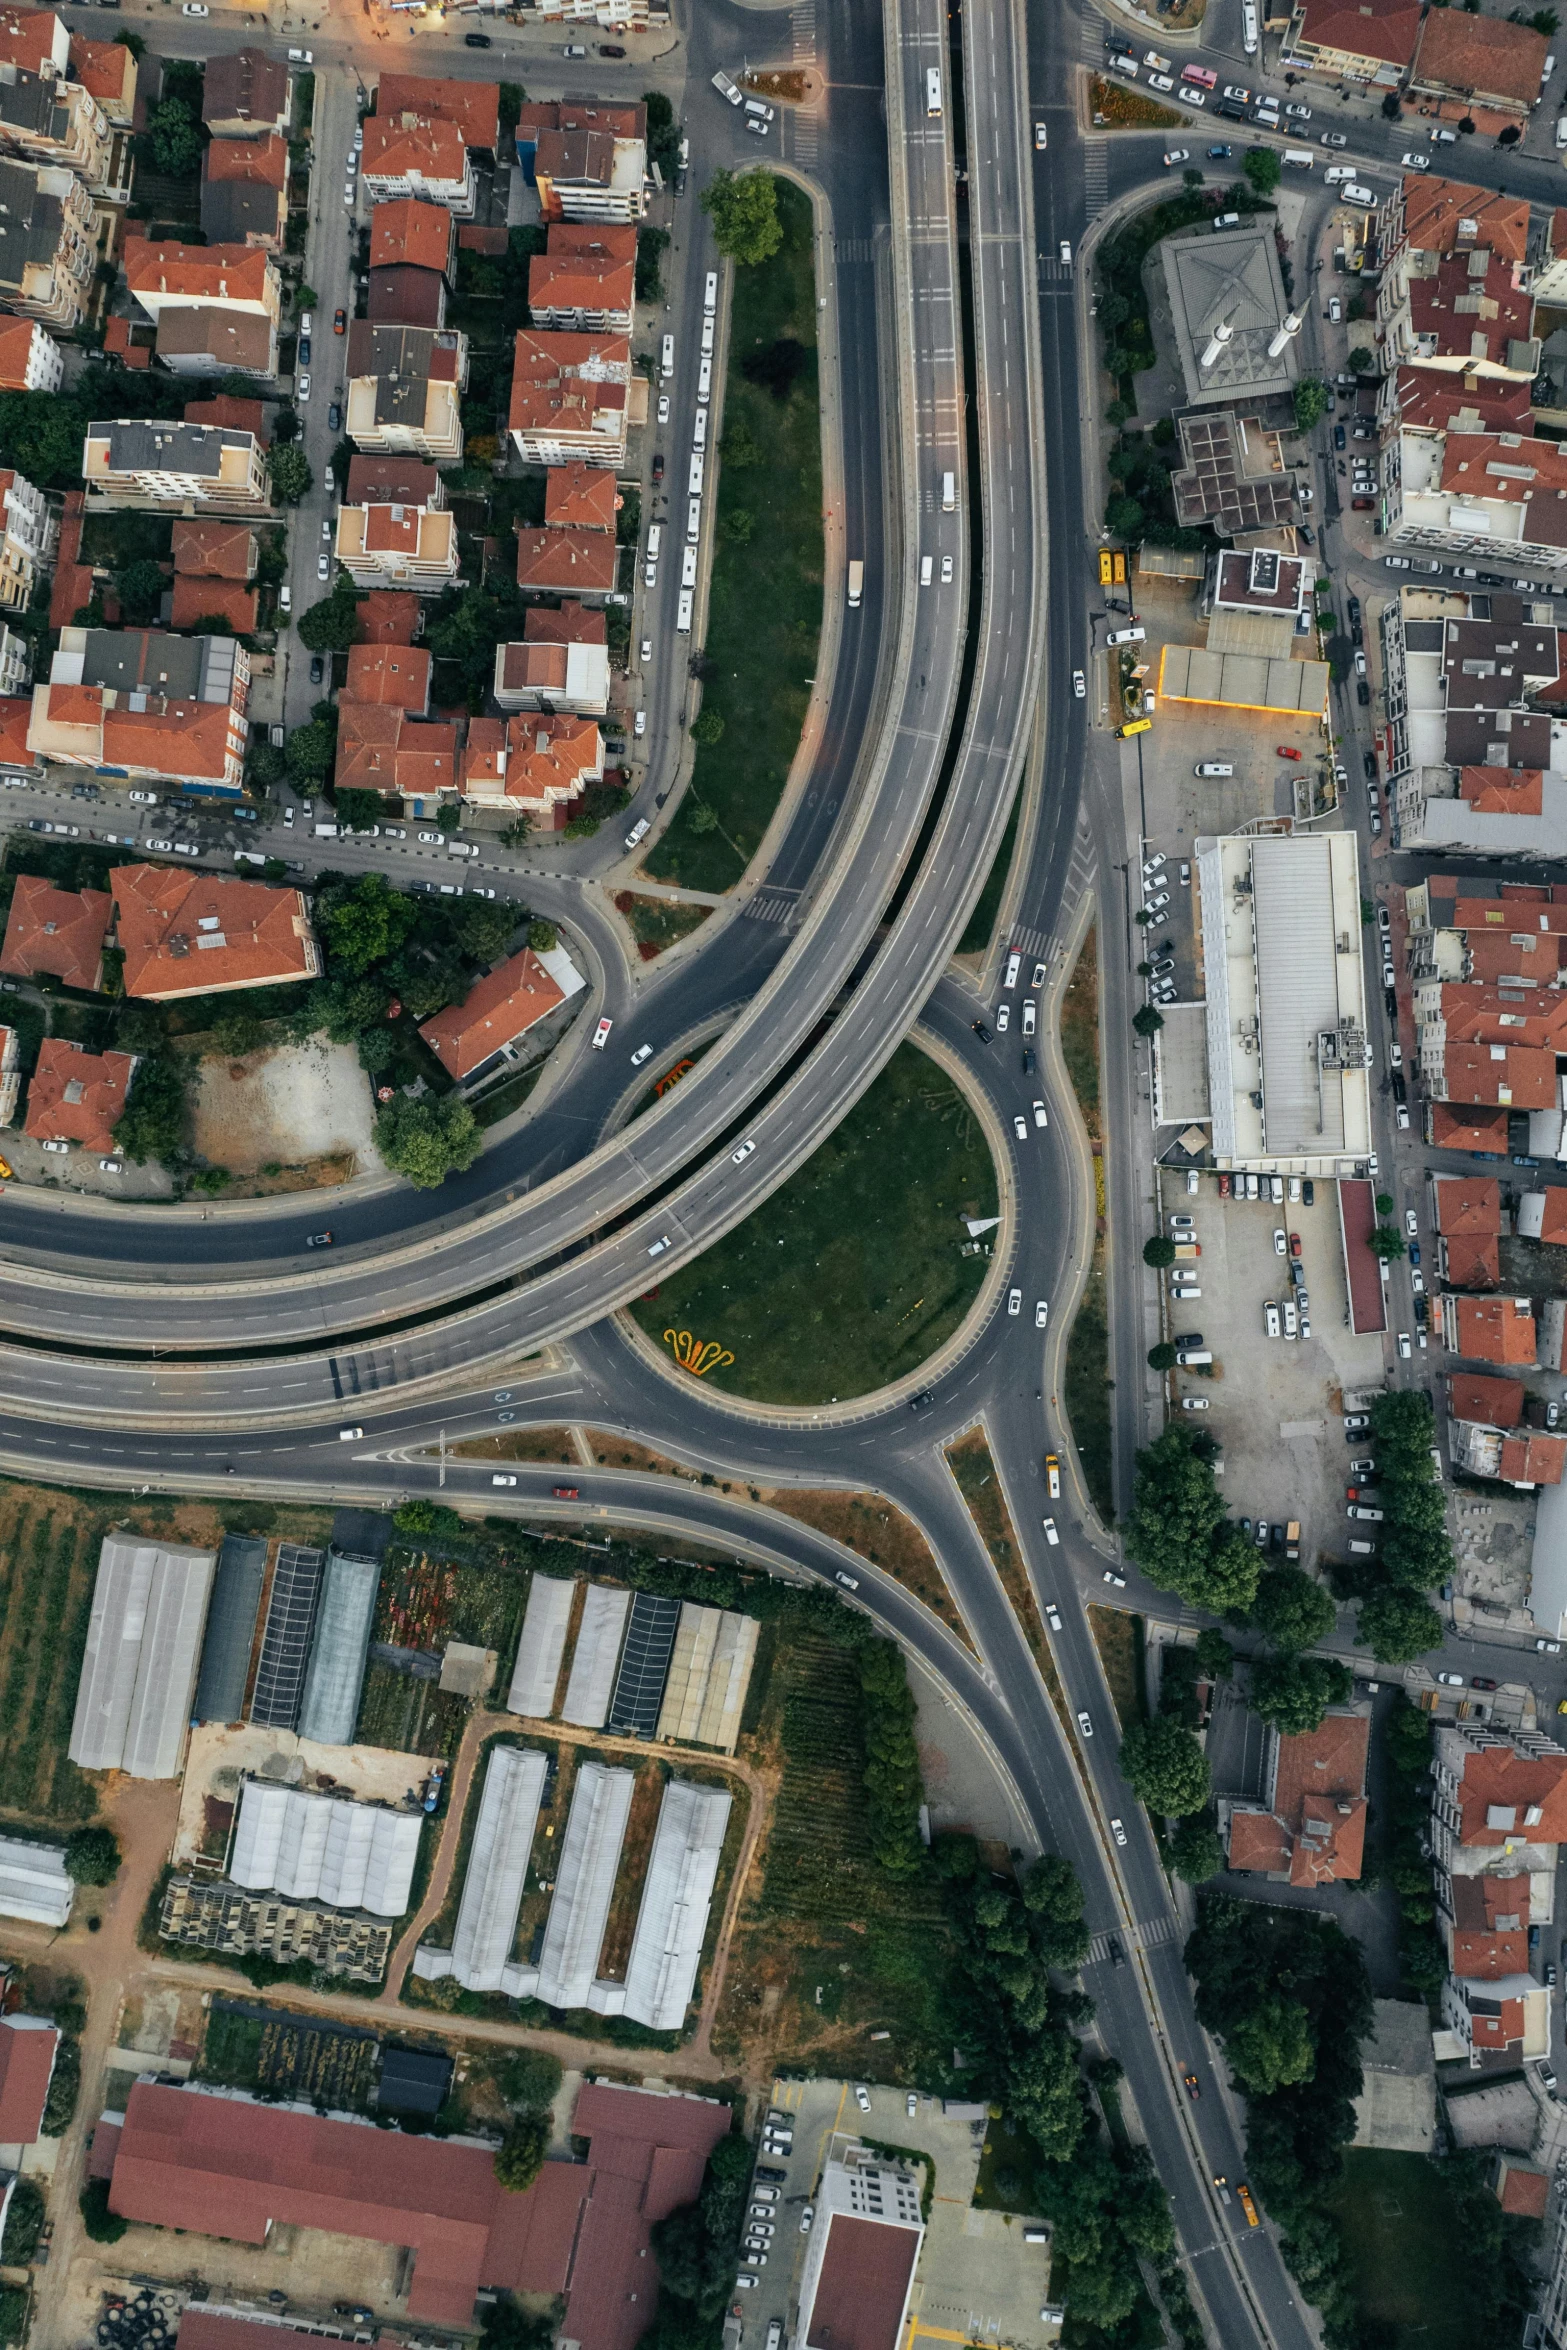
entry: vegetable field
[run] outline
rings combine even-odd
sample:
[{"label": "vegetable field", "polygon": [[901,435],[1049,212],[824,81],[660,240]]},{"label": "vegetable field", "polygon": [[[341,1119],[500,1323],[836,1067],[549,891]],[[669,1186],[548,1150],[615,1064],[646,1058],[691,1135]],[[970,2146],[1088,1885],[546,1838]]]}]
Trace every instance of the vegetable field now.
[{"label": "vegetable field", "polygon": [[452,1640],[495,1649],[504,1656],[519,1633],[527,1583],[526,1571],[502,1558],[494,1563],[463,1564],[394,1549],[385,1569],[378,1598],[374,1639],[405,1648],[439,1650]]},{"label": "vegetable field", "polygon": [[0,1484],[0,1807],[46,1821],[70,1825],[92,1819],[97,1807],[95,1790],[66,1754],[101,1539],[110,1514],[88,1511],[71,1499]]},{"label": "vegetable field", "polygon": [[374,2081],[378,2043],[374,2036],[346,2032],[291,2017],[250,2012],[216,2003],[210,2015],[200,2067],[201,2078],[228,2086],[266,2090],[343,2112],[366,2107]]}]

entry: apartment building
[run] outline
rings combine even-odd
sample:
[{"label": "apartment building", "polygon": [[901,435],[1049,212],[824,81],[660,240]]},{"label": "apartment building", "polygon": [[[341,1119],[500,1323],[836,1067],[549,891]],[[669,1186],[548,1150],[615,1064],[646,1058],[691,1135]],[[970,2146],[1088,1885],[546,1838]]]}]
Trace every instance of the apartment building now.
[{"label": "apartment building", "polygon": [[[1517,1108],[1545,1108],[1555,1097],[1555,1055],[1567,1051],[1567,994],[1538,988],[1514,975],[1511,984],[1488,985],[1424,982],[1414,992],[1420,1076],[1428,1092],[1437,1099],[1498,1100]],[[1503,1086],[1497,1094],[1488,1090],[1493,1077]],[[1527,1100],[1517,1099],[1520,1086],[1530,1095]]]},{"label": "apartment building", "polygon": [[253,582],[259,558],[259,538],[255,530],[243,525],[181,518],[173,523],[171,551],[175,574],[170,615],[171,628],[200,632],[202,622],[222,617],[238,634],[248,634],[257,626],[258,598]]},{"label": "apartment building", "polygon": [[1551,1434],[1526,1419],[1531,1410],[1543,1424],[1544,1398],[1529,1399],[1521,1381],[1464,1373],[1449,1377],[1448,1432],[1450,1458],[1457,1472],[1510,1484],[1520,1490],[1561,1485],[1567,1464],[1567,1437]]},{"label": "apartment building", "polygon": [[1428,592],[1407,587],[1384,607],[1381,624],[1387,722],[1388,803],[1394,841],[1399,847],[1494,855],[1557,855],[1567,848],[1567,740],[1560,714],[1539,702],[1561,696],[1561,638],[1547,607],[1505,591],[1445,598],[1435,610]]},{"label": "apartment building", "polygon": [[439,330],[445,325],[447,295],[456,282],[458,226],[454,214],[432,204],[403,199],[376,206],[372,216],[368,304],[368,319],[373,326],[400,325]]},{"label": "apartment building", "polygon": [[357,643],[347,654],[347,670],[340,700],[394,706],[419,719],[428,718],[433,657],[429,650],[406,643],[375,641]]},{"label": "apartment building", "polygon": [[125,994],[136,999],[163,1001],[251,986],[284,984],[319,976],[323,963],[304,892],[202,871],[141,864],[116,867],[111,872],[117,939],[123,953]]},{"label": "apartment building", "polygon": [[579,463],[550,469],[546,476],[544,528],[518,530],[518,584],[525,588],[575,595],[605,595],[614,589],[617,569],[616,518],[621,503],[613,473]]},{"label": "apartment building", "polygon": [[0,610],[26,611],[38,585],[52,573],[59,546],[60,520],[42,492],[13,469],[0,470]]},{"label": "apartment building", "polygon": [[59,389],[63,379],[63,353],[57,341],[34,319],[0,316],[0,390],[37,391],[51,392]]},{"label": "apartment building", "polygon": [[535,327],[585,333],[630,333],[633,320],[637,229],[631,224],[562,221],[551,225],[546,253],[533,255],[529,267],[529,311]]},{"label": "apartment building", "polygon": [[359,587],[406,587],[420,594],[437,594],[459,575],[459,553],[455,518],[447,509],[393,502],[382,504],[344,504],[338,512],[335,555]]},{"label": "apartment building", "polygon": [[577,458],[591,466],[620,467],[626,455],[631,370],[629,340],[623,336],[603,336],[525,329],[518,331],[507,428],[525,462],[557,467]]},{"label": "apartment building", "polygon": [[134,129],[138,79],[137,61],[130,48],[118,41],[98,42],[73,33],[69,36],[68,79],[80,85],[94,98],[114,128],[127,131]]},{"label": "apartment building", "polygon": [[258,513],[269,508],[269,491],[262,447],[254,432],[226,426],[135,419],[91,424],[84,448],[83,473],[91,501],[155,508],[178,506],[191,513]]},{"label": "apartment building", "polygon": [[1462,557],[1511,570],[1559,572],[1567,565],[1567,454],[1559,444],[1522,433],[1454,433],[1404,427],[1388,442],[1384,455],[1383,523],[1386,540],[1401,548],[1430,548],[1449,561]]},{"label": "apartment building", "polygon": [[1549,2053],[1549,1992],[1528,1973],[1528,1930],[1553,1921],[1555,1869],[1567,1827],[1567,1752],[1543,1733],[1462,1722],[1437,1724],[1433,1737],[1431,1831],[1434,1888],[1450,1971],[1441,1996],[1443,2023],[1477,2068],[1487,2056],[1517,2058]]},{"label": "apartment building", "polygon": [[1428,1210],[1436,1232],[1435,1271],[1448,1287],[1462,1289],[1495,1289],[1500,1282],[1499,1239],[1504,1229],[1499,1180],[1493,1177],[1474,1177],[1427,1173]]},{"label": "apartment building", "polygon": [[267,320],[275,337],[281,312],[281,278],[270,255],[254,246],[224,244],[194,247],[140,240],[129,245],[124,264],[127,288],[155,324],[172,308],[203,306],[225,308]]},{"label": "apartment building", "polygon": [[367,195],[374,204],[401,197],[422,199],[447,209],[458,219],[472,219],[477,207],[477,183],[472,158],[455,124],[426,120],[410,111],[394,116],[379,114],[366,118],[360,175]]},{"label": "apartment building", "polygon": [[435,463],[460,463],[463,449],[461,398],[468,382],[469,349],[467,336],[456,329],[436,330],[355,320],[348,329],[346,431],[359,449],[409,455]]},{"label": "apartment building", "polygon": [[517,152],[528,183],[536,187],[545,221],[637,221],[645,211],[647,174],[646,111],[642,105],[611,105],[589,100],[565,99],[551,102],[528,102],[520,109],[516,132]]},{"label": "apartment building", "polygon": [[1383,265],[1376,306],[1378,353],[1385,373],[1405,365],[1463,376],[1467,388],[1497,382],[1527,385],[1540,369],[1540,345],[1534,334],[1529,205],[1527,201],[1427,174],[1406,172],[1381,216]]},{"label": "apartment building", "polygon": [[1421,20],[1421,0],[1311,0],[1295,0],[1283,41],[1282,66],[1298,73],[1385,89],[1396,89],[1412,63]]},{"label": "apartment building", "polygon": [[247,138],[213,138],[206,149],[202,161],[201,226],[211,245],[230,247],[254,247],[271,254],[282,253],[287,220],[288,144],[275,132]]},{"label": "apartment building", "polygon": [[547,712],[566,711],[603,716],[608,709],[609,669],[605,612],[575,603],[556,609],[535,605],[525,614],[523,639],[497,645],[492,696],[502,711],[529,709]]},{"label": "apartment building", "polygon": [[446,503],[445,485],[434,465],[403,456],[376,452],[354,455],[350,463],[344,502],[351,505],[400,505],[444,509]]},{"label": "apartment building", "polygon": [[271,133],[287,138],[292,120],[292,84],[288,66],[257,48],[247,47],[233,53],[213,55],[205,61],[203,85],[203,121],[214,139],[252,139]]},{"label": "apartment building", "polygon": [[1445,1292],[1436,1302],[1442,1342],[1455,1356],[1515,1370],[1535,1367],[1538,1361],[1538,1336],[1530,1299],[1476,1297]]},{"label": "apartment building", "polygon": [[499,721],[475,721],[470,727],[461,773],[461,795],[471,806],[525,813],[539,831],[563,830],[583,792],[603,776],[603,741],[592,716],[525,714],[510,717],[501,742]]},{"label": "apartment building", "polygon": [[40,75],[0,60],[0,148],[23,159],[73,171],[99,203],[122,203],[129,200],[132,176],[131,141],[113,125],[104,109],[85,87],[67,78]]},{"label": "apartment building", "polygon": [[111,631],[72,626],[62,630],[47,683],[35,685],[28,747],[49,759],[128,782],[164,780],[205,796],[237,797],[241,793],[247,738],[245,716],[250,672],[248,655],[233,637],[178,637],[155,631]]},{"label": "apartment building", "polygon": [[7,623],[0,621],[0,699],[10,700],[24,695],[30,681],[31,671],[31,641],[11,629]]},{"label": "apartment building", "polygon": [[85,320],[107,218],[96,209],[83,183],[69,170],[17,160],[0,156],[0,304],[65,334]]},{"label": "apartment building", "polygon": [[1439,117],[1473,120],[1480,131],[1494,136],[1507,127],[1523,129],[1540,98],[1551,40],[1528,25],[1496,17],[1472,17],[1460,9],[1431,9],[1421,28],[1407,85],[1411,98],[1429,100]]},{"label": "apartment building", "polygon": [[550,24],[595,24],[602,29],[617,32],[655,30],[668,26],[670,19],[668,0],[536,0],[535,13],[540,21]]},{"label": "apartment building", "polygon": [[[446,721],[429,721],[389,691],[375,699],[353,699],[346,693],[340,697],[335,787],[372,791],[417,804],[435,804],[455,791],[460,777],[456,725]],[[394,683],[383,665],[380,683]]]}]

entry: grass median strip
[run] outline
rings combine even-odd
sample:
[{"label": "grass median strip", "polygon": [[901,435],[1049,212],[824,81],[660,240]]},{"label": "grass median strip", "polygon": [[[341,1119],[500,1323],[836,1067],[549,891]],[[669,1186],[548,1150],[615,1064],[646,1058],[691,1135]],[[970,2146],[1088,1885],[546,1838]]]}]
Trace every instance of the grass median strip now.
[{"label": "grass median strip", "polygon": [[765,1491],[761,1498],[766,1504],[833,1538],[894,1577],[957,1635],[972,1652],[978,1654],[922,1529],[879,1493],[784,1488]]},{"label": "grass median strip", "polygon": [[1060,1021],[1062,1055],[1092,1147],[1095,1190],[1095,1237],[1089,1275],[1071,1324],[1063,1369],[1064,1409],[1091,1503],[1107,1527],[1114,1523],[1113,1445],[1104,1245],[1105,1199],[1100,1107],[1099,1006],[1096,929],[1089,928],[1062,999]]},{"label": "grass median strip", "polygon": [[1122,1610],[1090,1604],[1086,1612],[1122,1731],[1146,1718],[1143,1678],[1143,1619]]},{"label": "grass median strip", "polygon": [[770,261],[736,270],[716,504],[716,528],[703,663],[703,704],[693,731],[697,760],[683,803],[643,867],[653,878],[702,890],[727,891],[741,878],[779,803],[804,725],[822,625],[824,554],[812,207],[802,191],[779,179],[776,193],[784,242]]},{"label": "grass median strip", "polygon": [[1065,1729],[1072,1732],[1070,1715],[993,1458],[982,1430],[977,1426],[943,1449],[947,1462],[999,1576],[1001,1583]]}]

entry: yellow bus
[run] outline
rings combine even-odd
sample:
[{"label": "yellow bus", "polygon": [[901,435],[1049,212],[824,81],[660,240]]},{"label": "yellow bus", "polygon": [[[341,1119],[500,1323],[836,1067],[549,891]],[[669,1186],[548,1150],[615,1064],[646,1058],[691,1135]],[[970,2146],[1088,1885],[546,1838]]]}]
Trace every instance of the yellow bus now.
[{"label": "yellow bus", "polygon": [[1124,585],[1126,581],[1126,561],[1125,554],[1120,551],[1116,551],[1113,556],[1113,584]]},{"label": "yellow bus", "polygon": [[1152,720],[1145,718],[1138,718],[1124,724],[1117,731],[1117,739],[1126,739],[1151,730]]},{"label": "yellow bus", "polygon": [[1113,578],[1113,566],[1112,555],[1108,549],[1101,548],[1099,552],[1099,579],[1102,586],[1111,585]]}]

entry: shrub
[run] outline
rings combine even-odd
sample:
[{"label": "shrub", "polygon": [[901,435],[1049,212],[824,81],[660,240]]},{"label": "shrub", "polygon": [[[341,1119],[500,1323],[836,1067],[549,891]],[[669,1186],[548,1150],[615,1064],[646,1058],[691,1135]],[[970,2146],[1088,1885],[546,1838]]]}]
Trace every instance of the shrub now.
[{"label": "shrub", "polygon": [[79,2197],[79,2207],[85,2231],[92,2241],[110,2244],[117,2243],[126,2234],[129,2223],[109,2209],[109,2188],[107,2180],[93,2179],[82,2191]]}]

